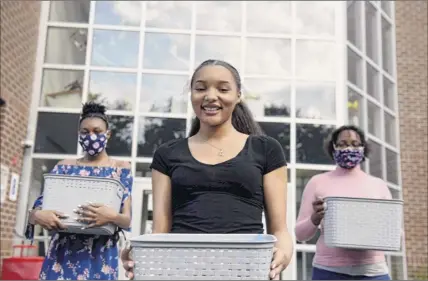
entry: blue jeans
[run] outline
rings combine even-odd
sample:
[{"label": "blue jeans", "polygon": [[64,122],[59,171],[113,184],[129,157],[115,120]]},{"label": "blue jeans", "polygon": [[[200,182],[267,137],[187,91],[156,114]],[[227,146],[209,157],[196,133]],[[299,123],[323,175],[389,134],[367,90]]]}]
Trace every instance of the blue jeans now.
[{"label": "blue jeans", "polygon": [[314,267],[312,273],[312,280],[391,280],[389,275],[388,274],[376,276],[353,276],[345,274],[337,273],[321,269]]}]

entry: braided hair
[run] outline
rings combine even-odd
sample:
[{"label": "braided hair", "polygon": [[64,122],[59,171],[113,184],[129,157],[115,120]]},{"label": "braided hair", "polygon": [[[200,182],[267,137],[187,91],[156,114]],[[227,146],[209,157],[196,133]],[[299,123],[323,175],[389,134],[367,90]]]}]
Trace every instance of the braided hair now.
[{"label": "braided hair", "polygon": [[[250,110],[246,104],[241,100],[235,107],[232,114],[232,124],[236,130],[244,134],[253,135],[262,135],[264,134],[260,126],[254,119]],[[224,61],[220,60],[214,60],[210,59],[203,62],[196,68],[193,74],[190,83],[191,88],[193,85],[196,74],[205,66],[213,66],[217,65],[222,66],[230,71],[235,81],[238,91],[241,92],[242,88],[241,78],[239,73],[235,67],[228,63]],[[200,128],[200,121],[196,116],[192,121],[189,137],[193,136],[197,134]]]}]

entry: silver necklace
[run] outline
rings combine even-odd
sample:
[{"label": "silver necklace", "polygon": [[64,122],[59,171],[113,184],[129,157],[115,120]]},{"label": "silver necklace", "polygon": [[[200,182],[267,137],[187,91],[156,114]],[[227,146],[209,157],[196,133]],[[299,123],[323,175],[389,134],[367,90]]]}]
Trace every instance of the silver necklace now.
[{"label": "silver necklace", "polygon": [[208,142],[206,142],[207,144],[218,150],[218,156],[222,157],[224,156],[224,152],[223,149],[217,147],[213,145]]}]

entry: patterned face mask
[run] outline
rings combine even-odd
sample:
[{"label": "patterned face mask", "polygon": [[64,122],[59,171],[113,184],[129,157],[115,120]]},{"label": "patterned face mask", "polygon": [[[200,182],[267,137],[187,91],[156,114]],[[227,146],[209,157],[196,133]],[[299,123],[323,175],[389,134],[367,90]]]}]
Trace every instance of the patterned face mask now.
[{"label": "patterned face mask", "polygon": [[349,148],[339,149],[335,149],[334,154],[333,152],[334,159],[338,166],[345,169],[351,169],[355,167],[359,164],[361,163],[364,158],[364,148],[362,147],[354,148],[356,147],[347,147]]},{"label": "patterned face mask", "polygon": [[91,156],[95,156],[102,152],[105,148],[107,143],[107,137],[106,133],[101,133],[103,134],[80,134],[79,137],[79,142],[83,149],[85,151]]}]

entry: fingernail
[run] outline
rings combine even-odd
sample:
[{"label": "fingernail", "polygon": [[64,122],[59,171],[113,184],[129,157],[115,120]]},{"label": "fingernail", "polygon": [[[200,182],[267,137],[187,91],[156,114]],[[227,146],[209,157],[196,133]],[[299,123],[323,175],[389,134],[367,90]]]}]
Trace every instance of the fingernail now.
[{"label": "fingernail", "polygon": [[87,228],[83,227],[82,226],[81,230],[85,230]]}]

